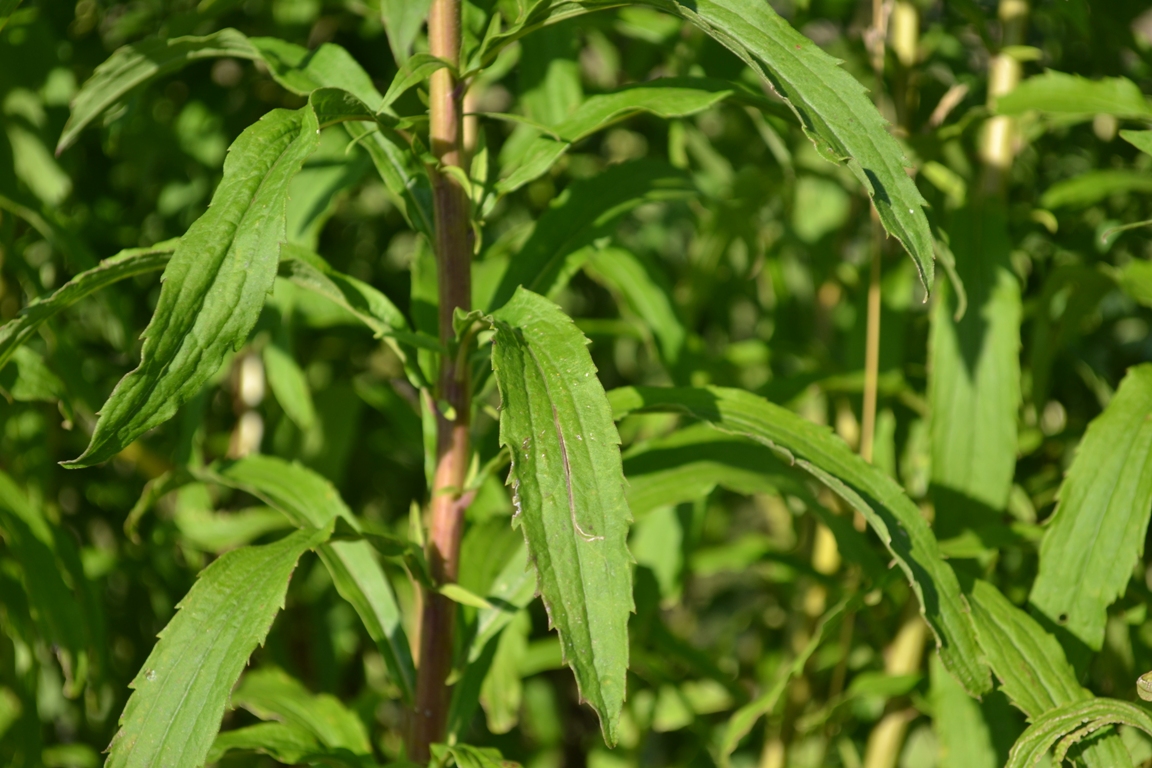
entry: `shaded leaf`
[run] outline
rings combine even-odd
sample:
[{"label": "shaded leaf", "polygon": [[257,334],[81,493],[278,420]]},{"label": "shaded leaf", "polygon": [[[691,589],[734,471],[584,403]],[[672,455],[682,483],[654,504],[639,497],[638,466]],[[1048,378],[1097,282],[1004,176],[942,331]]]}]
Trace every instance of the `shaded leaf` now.
[{"label": "shaded leaf", "polygon": [[274,110],[243,132],[233,145],[224,166],[224,175],[208,210],[180,240],[164,273],[159,302],[145,334],[140,365],[120,381],[102,408],[90,444],[82,456],[65,464],[73,468],[93,465],[111,457],[148,430],[169,419],[218,369],[225,356],[244,342],[257,319],[276,274],[280,242],[285,238],[285,212],[288,183],[318,142],[315,114],[307,108],[297,112]]},{"label": "shaded leaf", "polygon": [[618,419],[633,411],[681,412],[711,423],[723,431],[744,435],[782,452],[786,457],[824,483],[852,507],[863,514],[904,571],[920,603],[921,611],[936,636],[939,652],[950,671],[973,696],[989,690],[988,671],[981,658],[954,571],[941,558],[936,540],[918,509],[890,477],[864,462],[826,428],[814,425],[795,414],[745,391],[722,388],[669,388],[631,387],[614,390],[609,396]]},{"label": "shaded leaf", "polygon": [[178,613],[168,624],[131,686],[134,690],[120,719],[120,728],[110,747],[108,767],[165,765],[174,768],[198,768],[203,764],[215,738],[231,689],[256,647],[264,642],[276,613],[282,608],[289,580],[301,554],[325,541],[331,529],[302,529],[273,544],[244,548],[226,554],[206,568],[178,607]]},{"label": "shaded leaf", "polygon": [[0,327],[0,369],[10,359],[16,349],[30,339],[40,325],[50,318],[94,292],[129,277],[161,269],[167,264],[176,246],[177,240],[169,240],[147,248],[128,249],[99,263],[96,267],[77,275],[49,296],[32,302],[17,316]]},{"label": "shaded leaf", "polygon": [[606,743],[615,744],[624,695],[628,653],[627,619],[632,609],[631,558],[625,545],[631,517],[626,503],[617,434],[608,403],[586,347],[587,341],[562,310],[544,298],[521,288],[507,305],[494,315],[493,367],[501,393],[500,442],[513,453],[510,477],[517,512],[514,519],[522,527],[550,621],[560,635],[565,661],[573,668],[581,695],[599,714]]},{"label": "shaded leaf", "polygon": [[262,355],[267,381],[277,401],[289,417],[302,431],[311,428],[315,421],[315,410],[305,375],[290,354],[274,343],[269,343],[263,348]]},{"label": "shaded leaf", "polygon": [[644,321],[657,340],[661,356],[667,365],[673,366],[678,362],[687,334],[679,319],[675,305],[667,288],[661,283],[655,267],[628,251],[618,248],[607,248],[593,253],[585,264],[584,269],[590,276],[610,289],[621,299],[620,303],[628,308]]}]

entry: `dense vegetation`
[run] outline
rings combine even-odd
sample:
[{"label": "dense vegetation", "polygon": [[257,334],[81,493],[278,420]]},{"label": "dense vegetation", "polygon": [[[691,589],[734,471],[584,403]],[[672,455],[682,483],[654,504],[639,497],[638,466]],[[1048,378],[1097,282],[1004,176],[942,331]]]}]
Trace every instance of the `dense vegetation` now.
[{"label": "dense vegetation", "polygon": [[663,766],[900,768],[1152,764],[1152,615],[1152,573],[1144,548],[1152,502],[1152,130],[1152,9],[1134,0],[455,0],[0,0],[0,764],[16,766],[387,765]]}]

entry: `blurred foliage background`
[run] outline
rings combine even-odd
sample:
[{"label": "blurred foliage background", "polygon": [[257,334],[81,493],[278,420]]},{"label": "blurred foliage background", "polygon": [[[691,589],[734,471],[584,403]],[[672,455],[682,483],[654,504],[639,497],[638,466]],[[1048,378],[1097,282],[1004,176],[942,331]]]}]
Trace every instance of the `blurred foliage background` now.
[{"label": "blurred foliage background", "polygon": [[[10,765],[99,766],[136,674],[180,598],[215,554],[282,529],[281,519],[249,497],[192,485],[125,527],[146,482],[174,464],[227,455],[247,417],[259,451],[301,461],[330,479],[356,513],[405,533],[426,492],[420,413],[395,356],[324,304],[280,283],[249,344],[179,416],[103,467],[70,473],[55,464],[82,452],[97,411],[119,377],[132,367],[160,285],[147,274],[88,298],[51,322],[0,376],[0,466],[56,527],[62,566],[83,610],[89,668],[71,669],[37,630],[14,563],[0,547],[0,761]],[[504,199],[488,218],[477,274],[516,251],[534,217],[565,199],[566,190],[611,165],[654,157],[691,173],[694,196],[639,205],[598,244],[632,252],[643,269],[634,280],[605,275],[592,261],[557,298],[589,337],[605,388],[629,384],[716,384],[749,389],[833,429],[854,448],[860,443],[867,293],[874,234],[867,199],[850,173],[821,159],[794,122],[726,101],[683,121],[636,116],[580,143],[547,175]],[[178,236],[205,210],[231,140],[270,108],[303,104],[250,62],[206,60],[136,93],[58,158],[52,153],[77,88],[116,47],[157,35],[203,34],[228,26],[313,47],[332,40],[350,50],[384,91],[398,67],[376,0],[28,0],[0,35],[0,322],[108,255]],[[604,749],[592,711],[582,706],[538,602],[505,634],[467,737],[530,767],[712,765],[719,731],[734,709],[768,686],[806,646],[826,608],[861,590],[860,568],[840,562],[803,499],[836,508],[830,496],[749,473],[693,503],[638,514],[630,544],[637,566],[628,702],[620,747]],[[937,533],[957,570],[990,579],[1021,605],[1036,573],[1039,531],[1086,424],[1101,412],[1129,365],[1152,359],[1147,291],[1116,277],[1152,255],[1146,230],[1101,236],[1119,224],[1152,218],[1152,158],[1118,138],[1116,117],[1023,115],[1006,199],[1011,271],[1023,295],[1018,457],[1009,503],[982,532]],[[872,590],[810,658],[776,707],[732,756],[732,766],[860,766],[882,723],[896,724],[889,764],[909,768],[962,764],[941,749],[959,690],[933,659],[906,583],[890,578]],[[873,4],[859,0],[771,0],[774,8],[869,87],[907,149],[935,223],[943,224],[977,184],[989,65],[1001,42],[995,3],[984,0],[897,2],[913,45],[890,44],[879,80],[866,50]],[[472,87],[473,111],[503,113],[515,99],[533,121],[554,123],[587,96],[659,76],[714,76],[763,88],[753,74],[717,43],[671,17],[634,7],[589,15],[526,37]],[[292,189],[289,234],[343,271],[379,288],[426,329],[426,244],[413,235],[362,149],[330,130]],[[274,664],[355,707],[385,758],[398,751],[402,714],[380,656],[315,559],[305,559],[259,664]],[[933,515],[927,394],[930,303],[899,246],[882,244],[882,322],[874,460]],[[1049,68],[1093,78],[1124,76],[1152,93],[1152,10],[1137,0],[1042,0],[1032,9],[1020,58],[1027,76]],[[1109,617],[1103,651],[1082,669],[1087,686],[1103,695],[1133,699],[1132,680],[1152,664],[1151,574],[1142,563]],[[520,537],[507,523],[513,507],[500,481],[492,480],[469,511],[462,582],[480,584]],[[965,711],[986,750],[979,765],[1000,765],[1026,722],[999,693]],[[673,418],[648,416],[624,421],[625,471],[676,445],[658,442]],[[534,134],[523,124],[480,117],[477,126],[493,157],[513,155]],[[303,371],[307,396],[292,395],[277,352],[287,351]],[[496,423],[489,412],[474,427],[483,459],[496,453]],[[493,2],[467,3],[468,33],[480,33]],[[1152,742],[1125,734],[1136,762],[1152,760]],[[262,370],[255,395],[238,386],[245,365]],[[765,450],[731,439],[729,448],[751,464]],[[391,574],[402,601],[411,602],[412,587],[400,569]],[[1106,182],[1068,184],[1103,169],[1118,172]],[[227,765],[260,765],[269,759],[242,755]],[[719,481],[701,464],[701,484]],[[252,719],[236,710],[225,726]],[[421,93],[402,97],[417,112]]]}]

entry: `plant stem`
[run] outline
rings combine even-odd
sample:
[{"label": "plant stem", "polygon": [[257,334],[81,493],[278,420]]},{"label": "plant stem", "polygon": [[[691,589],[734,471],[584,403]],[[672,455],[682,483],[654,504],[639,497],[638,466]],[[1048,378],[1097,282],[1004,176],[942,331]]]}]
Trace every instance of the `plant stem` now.
[{"label": "plant stem", "polygon": [[[451,350],[456,338],[452,320],[456,309],[469,310],[471,293],[470,203],[460,183],[448,174],[432,168],[439,303],[439,339],[448,353],[441,358],[437,398],[437,462],[430,503],[430,524],[427,556],[433,580],[438,584],[456,581],[464,510],[468,502],[462,495],[469,459],[470,380],[466,361],[460,366]],[[430,744],[444,740],[449,704],[447,680],[452,664],[455,605],[437,592],[424,591],[419,636],[419,667],[409,750],[410,759],[423,764],[430,759]],[[429,93],[430,147],[441,166],[466,167],[462,110],[464,87],[449,68],[432,74]],[[430,52],[459,68],[461,0],[433,0],[428,19]]]},{"label": "plant stem", "polygon": [[[1015,120],[1010,116],[996,115],[986,122],[980,145],[980,157],[983,163],[983,172],[981,190],[984,195],[996,197],[1004,194],[1006,178],[1015,154]],[[989,72],[988,95],[989,106],[994,107],[997,98],[1011,92],[1020,81],[1022,70],[1020,62],[1008,53],[1000,52],[993,59]],[[1027,0],[1000,0],[998,14],[1002,27],[1001,49],[1022,44],[1024,40],[1029,9]]]}]

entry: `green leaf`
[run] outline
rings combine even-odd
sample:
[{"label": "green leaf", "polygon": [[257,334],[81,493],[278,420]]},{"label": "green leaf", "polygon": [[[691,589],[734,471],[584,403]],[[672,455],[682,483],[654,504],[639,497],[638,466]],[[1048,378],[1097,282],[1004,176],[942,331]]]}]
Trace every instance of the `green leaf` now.
[{"label": "green leaf", "polygon": [[[1029,615],[1011,604],[993,585],[977,580],[969,596],[972,618],[984,656],[1001,684],[1001,688],[1014,705],[1034,721],[1057,707],[1092,699],[1092,694],[1080,686],[1060,644]],[[1090,767],[1101,768],[1127,764],[1126,750],[1118,737],[1109,735],[1086,746],[1083,757]]]},{"label": "green leaf", "polygon": [[[1141,708],[1130,703],[1113,699],[1100,698],[1087,701],[1070,703],[1049,711],[1035,720],[1013,746],[1006,768],[1032,768],[1055,746],[1054,764],[1061,765],[1070,747],[1095,734],[1102,728],[1114,724],[1122,724],[1138,728],[1152,736],[1152,718]],[[1120,745],[1114,766],[1131,764],[1131,759],[1119,739],[1112,740]]]},{"label": "green leaf", "polygon": [[147,248],[128,249],[101,262],[95,267],[77,275],[49,296],[32,302],[17,316],[0,327],[0,369],[6,364],[18,348],[31,338],[42,323],[91,294],[118,281],[137,275],[161,269],[167,264],[175,248],[177,240],[169,240]]},{"label": "green leaf", "polygon": [[587,341],[563,312],[545,298],[520,288],[510,302],[494,315],[496,333],[491,357],[501,396],[500,443],[513,453],[510,477],[517,512],[515,519],[522,527],[550,621],[560,635],[565,659],[575,674],[581,697],[597,709],[606,743],[613,746],[618,739],[617,725],[623,703],[628,656],[628,616],[632,609],[631,560],[626,545],[630,515],[625,498],[618,437],[609,406],[586,347]]},{"label": "green leaf", "polygon": [[407,60],[400,68],[389,87],[376,111],[386,111],[403,93],[427,79],[435,72],[446,67],[451,69],[452,65],[443,59],[424,53],[417,53]]},{"label": "green leaf", "polygon": [[507,733],[518,724],[522,698],[522,689],[520,665],[528,650],[528,637],[531,631],[531,622],[526,612],[521,611],[510,625],[500,636],[492,662],[481,688],[480,701],[484,709],[489,731],[495,734]]},{"label": "green leaf", "polygon": [[181,239],[165,271],[157,308],[145,333],[140,366],[122,378],[103,407],[90,443],[82,456],[64,465],[72,468],[90,466],[110,458],[142,434],[170,418],[217,372],[225,356],[244,342],[257,319],[276,274],[280,242],[285,238],[285,212],[288,183],[318,142],[316,118],[310,108],[296,112],[274,110],[244,131],[232,146],[224,166],[223,177],[208,210]]},{"label": "green leaf", "polygon": [[345,749],[356,755],[370,756],[372,751],[368,733],[358,716],[330,694],[313,694],[299,681],[278,668],[263,668],[246,674],[231,695],[232,707],[242,707],[263,720],[278,720],[307,731],[326,747],[332,749]]},{"label": "green leaf", "polygon": [[230,691],[256,647],[264,642],[276,613],[282,608],[289,580],[301,555],[325,541],[331,528],[302,529],[273,544],[243,548],[226,554],[206,568],[178,607],[178,614],[170,621],[131,687],[135,689],[120,719],[120,728],[111,745],[107,767],[166,765],[175,768],[198,768],[204,763],[220,725]]},{"label": "green leaf", "polygon": [[403,65],[410,53],[411,48],[426,18],[432,0],[381,0],[380,7],[382,21],[386,31],[392,53],[398,65]]},{"label": "green leaf", "polygon": [[213,512],[206,505],[202,506],[187,503],[181,498],[173,517],[185,542],[198,549],[218,554],[250,543],[254,540],[269,533],[293,527],[281,512],[267,507],[257,507],[225,512]]},{"label": "green leaf", "polygon": [[569,278],[576,268],[566,264],[566,258],[598,238],[610,234],[621,217],[641,204],[657,201],[682,200],[694,195],[686,174],[658,161],[642,160],[616,165],[590,179],[573,183],[559,200],[539,218],[532,234],[512,260],[495,293],[489,308],[499,308],[510,300],[519,286],[546,295]]},{"label": "green leaf", "polygon": [[1144,118],[1152,116],[1152,109],[1136,84],[1126,78],[1106,78],[1091,80],[1075,75],[1049,70],[1043,74],[1031,77],[1018,84],[1011,92],[996,99],[995,109],[999,114],[1018,115],[1031,110],[1057,114],[1081,114],[1086,115],[1107,114],[1119,117]]},{"label": "green leaf", "polygon": [[1152,363],[1131,367],[1105,411],[1090,423],[1060,489],[1060,501],[1048,524],[1040,550],[1039,569],[1030,597],[1031,605],[1097,652],[1102,647],[1108,608],[1124,592],[1144,548],[1144,541],[1152,508]]},{"label": "green leaf", "polygon": [[593,253],[585,264],[584,269],[593,279],[609,288],[620,299],[619,304],[625,306],[642,319],[657,340],[662,358],[669,367],[677,363],[686,340],[687,333],[679,319],[675,305],[655,266],[630,252],[619,248],[607,248]]},{"label": "green leaf", "polygon": [[[400,610],[387,578],[372,553],[372,547],[367,541],[331,541],[318,548],[318,554],[330,572],[338,592],[353,606],[382,655],[395,682],[399,686],[406,701],[410,701],[414,690],[415,674],[409,644],[402,624]],[[300,465],[271,457],[254,455],[238,461],[220,463],[195,472],[202,480],[241,490],[258,498],[281,512],[295,525],[316,527],[329,525],[340,518],[358,532],[360,525],[332,485],[322,477]]]},{"label": "green leaf", "polygon": [[1090,171],[1054,184],[1045,191],[1040,200],[1040,206],[1049,209],[1063,207],[1087,207],[1102,201],[1111,195],[1131,192],[1152,193],[1152,176],[1144,172],[1117,169]]},{"label": "green leaf", "polygon": [[0,471],[0,533],[10,554],[19,566],[25,591],[44,639],[60,648],[59,658],[66,677],[68,695],[75,696],[84,685],[88,660],[85,613],[80,604],[81,595],[65,581],[66,574],[73,579],[84,575],[70,572],[63,560],[59,537],[65,535],[49,523],[40,508],[31,502],[17,484],[6,474]]},{"label": "green leaf", "polygon": [[63,130],[56,149],[57,156],[73,144],[81,131],[107,109],[118,102],[134,89],[158,77],[175,72],[196,60],[220,57],[230,57],[254,60],[259,58],[259,51],[243,34],[233,29],[227,28],[203,37],[182,37],[170,39],[153,39],[119,48],[95,70],[91,78],[83,84],[71,103],[71,113]]},{"label": "green leaf", "polygon": [[574,143],[632,115],[645,112],[664,118],[683,117],[703,111],[730,96],[736,88],[733,84],[702,78],[663,78],[629,86],[614,92],[592,96],[581,103],[570,117],[546,129],[552,136],[541,136],[532,141],[514,166],[503,169],[505,177],[496,186],[499,193],[506,194],[544,174]]},{"label": "green leaf", "polygon": [[325,43],[314,49],[310,49],[275,38],[250,38],[250,43],[280,85],[299,95],[307,95],[320,88],[336,88],[347,92],[366,105],[372,106],[380,103],[383,98],[367,73],[345,48],[332,43]]},{"label": "green leaf", "polygon": [[368,284],[332,269],[321,257],[302,247],[285,243],[280,248],[279,274],[296,284],[320,295],[346,310],[370,329],[376,337],[385,339],[401,359],[410,378],[416,386],[426,386],[423,375],[417,365],[414,346],[440,352],[439,342],[433,338],[410,331],[404,314],[382,293]]},{"label": "green leaf", "polygon": [[361,144],[368,152],[379,174],[394,197],[406,219],[415,230],[431,238],[434,232],[434,215],[431,184],[426,171],[407,143],[394,131],[382,126],[373,129],[360,123],[345,123],[345,128],[353,139]]},{"label": "green leaf", "polygon": [[743,435],[782,452],[786,458],[825,484],[851,506],[863,514],[904,571],[920,603],[921,611],[937,638],[939,653],[950,671],[973,696],[989,690],[988,671],[980,657],[964,599],[954,572],[940,556],[937,542],[917,507],[890,477],[866,463],[828,430],[750,393],[728,388],[669,388],[631,387],[614,390],[609,396],[618,419],[633,411],[680,412],[710,423],[723,431]]},{"label": "green leaf", "polygon": [[810,639],[803,649],[777,675],[771,686],[755,699],[741,707],[732,715],[724,729],[718,748],[718,762],[721,768],[728,768],[732,754],[759,719],[773,711],[793,678],[802,673],[810,658],[828,638],[831,632],[839,625],[850,605],[856,602],[853,597],[839,603],[822,616]]},{"label": "green leaf", "polygon": [[304,728],[286,723],[273,722],[260,724],[220,733],[217,737],[207,757],[207,764],[216,763],[232,751],[253,752],[268,755],[278,762],[290,765],[304,764],[315,765],[349,765],[358,767],[364,764],[353,755],[349,755],[353,760],[344,760],[342,755],[326,752],[314,735]]},{"label": "green leaf", "polygon": [[302,430],[309,430],[315,422],[315,411],[307,381],[303,372],[290,354],[274,343],[269,343],[264,347],[262,355],[268,384],[280,405],[288,416]]},{"label": "green leaf", "polygon": [[952,250],[956,257],[956,269],[967,291],[968,308],[963,317],[955,321],[956,302],[953,292],[942,286],[933,309],[930,337],[928,396],[931,416],[932,480],[938,517],[937,529],[941,538],[953,537],[965,526],[983,521],[976,516],[983,510],[1003,511],[1007,502],[1016,466],[1016,416],[1020,401],[1020,321],[1022,313],[1019,282],[1012,271],[1006,213],[1001,205],[991,203],[954,212],[949,229],[953,234]]},{"label": "green leaf", "polygon": [[[1120,286],[1132,299],[1145,306],[1152,307],[1152,262],[1137,260],[1130,260],[1117,274],[1116,279]],[[0,338],[4,330],[0,328]]]},{"label": "green leaf", "polygon": [[[933,285],[933,249],[931,232],[923,209],[924,201],[905,169],[909,162],[898,142],[889,134],[885,122],[868,97],[865,88],[816,45],[781,18],[768,3],[757,0],[645,0],[641,3],[684,18],[725,46],[762,77],[792,110],[824,159],[847,166],[868,192],[888,233],[899,240],[911,256],[927,289]],[[470,69],[492,59],[503,46],[539,27],[582,14],[619,5],[615,0],[536,0],[513,27],[485,39],[470,62]]]}]

